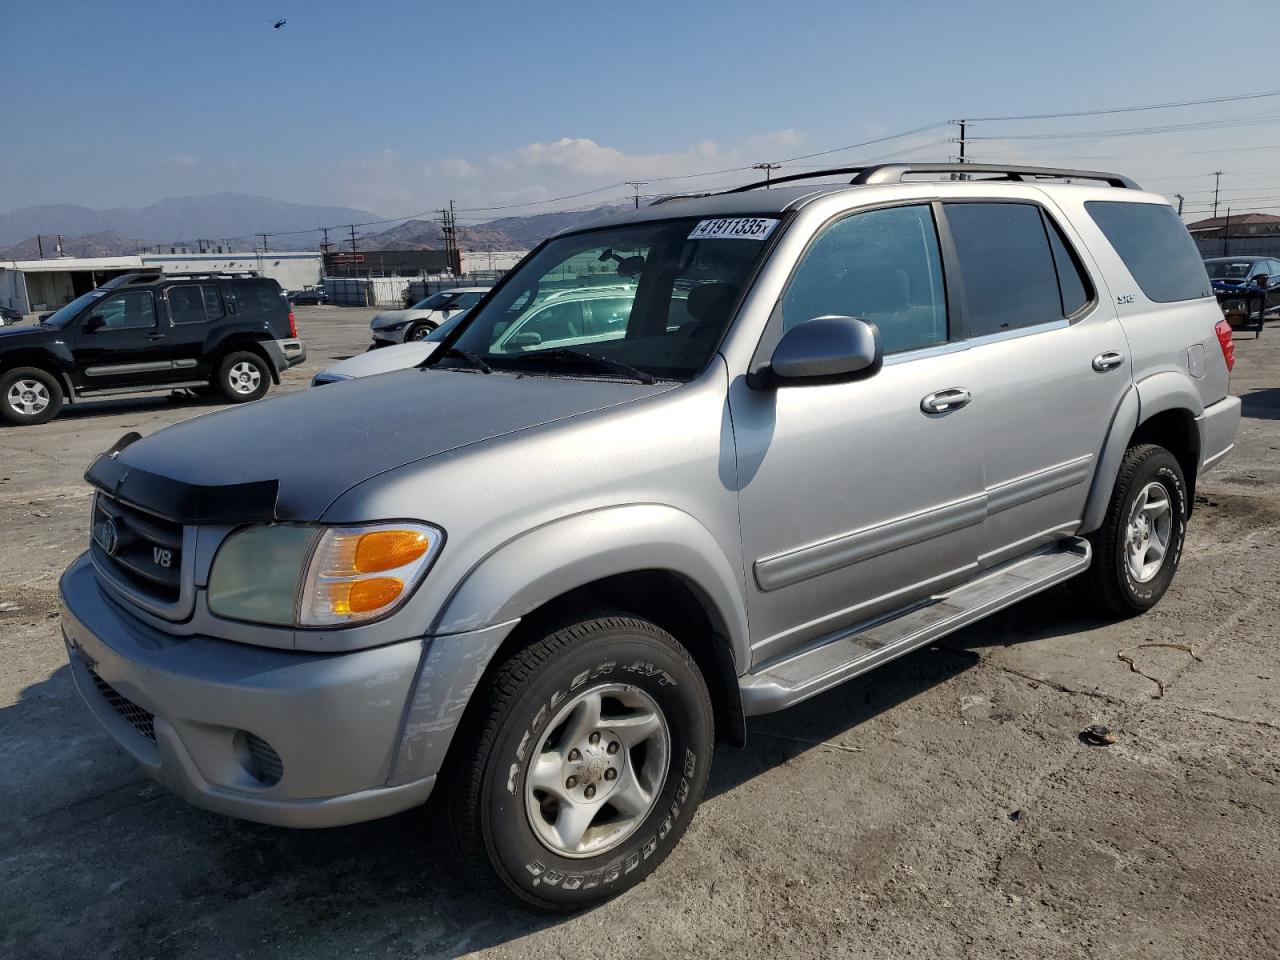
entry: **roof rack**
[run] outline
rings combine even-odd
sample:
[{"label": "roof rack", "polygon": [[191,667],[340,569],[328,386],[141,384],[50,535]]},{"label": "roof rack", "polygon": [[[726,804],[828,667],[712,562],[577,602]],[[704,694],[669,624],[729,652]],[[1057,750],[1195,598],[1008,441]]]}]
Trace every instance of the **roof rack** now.
[{"label": "roof rack", "polygon": [[831,168],[758,181],[726,191],[730,193],[744,192],[783,183],[844,174],[854,174],[849,184],[858,185],[899,183],[908,175],[945,173],[973,175],[977,174],[992,175],[981,179],[1020,181],[1045,178],[1102,181],[1115,188],[1141,189],[1134,180],[1119,174],[1077,169],[973,163],[917,163],[901,162],[858,167]]},{"label": "roof rack", "polygon": [[228,278],[255,278],[260,276],[259,272],[254,270],[245,270],[241,271],[227,270],[225,271],[168,272],[160,271],[140,271],[133,274],[128,282],[134,284],[153,283],[171,279],[194,280]]}]

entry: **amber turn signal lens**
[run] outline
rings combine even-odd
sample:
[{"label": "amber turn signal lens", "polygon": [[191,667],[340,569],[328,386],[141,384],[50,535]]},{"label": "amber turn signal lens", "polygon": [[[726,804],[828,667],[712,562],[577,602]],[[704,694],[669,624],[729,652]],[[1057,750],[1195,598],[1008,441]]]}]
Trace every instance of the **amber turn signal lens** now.
[{"label": "amber turn signal lens", "polygon": [[345,604],[337,603],[335,607],[344,605],[348,613],[363,613],[378,610],[393,602],[402,592],[404,585],[400,579],[389,577],[377,577],[350,583]]},{"label": "amber turn signal lens", "polygon": [[415,530],[384,530],[366,533],[361,536],[356,549],[354,570],[359,573],[369,573],[395,569],[411,563],[422,557],[431,545],[426,533]]}]

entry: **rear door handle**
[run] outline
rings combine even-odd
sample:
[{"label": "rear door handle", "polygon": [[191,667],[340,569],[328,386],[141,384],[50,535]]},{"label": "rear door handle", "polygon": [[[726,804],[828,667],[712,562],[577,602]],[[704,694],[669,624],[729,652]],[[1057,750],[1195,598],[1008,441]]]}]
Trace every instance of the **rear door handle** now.
[{"label": "rear door handle", "polygon": [[1092,366],[1095,371],[1102,372],[1113,369],[1120,366],[1124,363],[1125,359],[1124,355],[1116,351],[1108,351],[1098,355],[1093,359]]},{"label": "rear door handle", "polygon": [[155,341],[163,339],[165,335],[162,333],[152,333],[147,336],[147,339],[151,341]]},{"label": "rear door handle", "polygon": [[970,391],[963,388],[951,388],[928,395],[922,399],[920,405],[923,412],[927,414],[939,414],[960,408],[969,403],[972,398]]}]

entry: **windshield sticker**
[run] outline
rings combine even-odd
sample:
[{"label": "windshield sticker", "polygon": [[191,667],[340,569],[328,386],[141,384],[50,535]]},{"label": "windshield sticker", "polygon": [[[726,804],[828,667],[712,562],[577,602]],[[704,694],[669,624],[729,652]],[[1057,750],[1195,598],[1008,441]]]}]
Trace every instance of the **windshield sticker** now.
[{"label": "windshield sticker", "polygon": [[763,241],[770,235],[780,221],[773,218],[724,218],[703,220],[699,222],[687,239],[691,240],[712,239],[743,239]]}]

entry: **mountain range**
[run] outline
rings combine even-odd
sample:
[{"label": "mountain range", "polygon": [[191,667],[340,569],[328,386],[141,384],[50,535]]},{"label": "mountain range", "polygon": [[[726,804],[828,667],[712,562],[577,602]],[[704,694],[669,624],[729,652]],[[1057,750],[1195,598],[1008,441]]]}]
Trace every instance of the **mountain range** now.
[{"label": "mountain range", "polygon": [[[375,214],[357,209],[292,203],[242,194],[216,194],[205,196],[166,199],[144,207],[100,210],[65,204],[29,207],[0,215],[0,259],[31,259],[56,256],[56,236],[63,235],[63,254],[70,256],[99,256],[137,253],[141,245],[166,247],[181,242],[193,247],[198,238],[217,245],[230,238],[233,250],[252,250],[257,242],[254,235],[264,230],[272,231],[271,248],[281,250],[319,249],[318,225],[350,224],[379,219]],[[630,208],[623,206],[601,206],[590,210],[505,217],[457,228],[459,245],[465,250],[526,250],[557,231],[591,220],[606,219]],[[444,245],[441,225],[435,221],[407,220],[384,231],[358,234],[361,250],[441,249]],[[343,249],[344,234],[340,228],[330,233],[336,249]],[[290,236],[285,231],[308,231]]]}]

